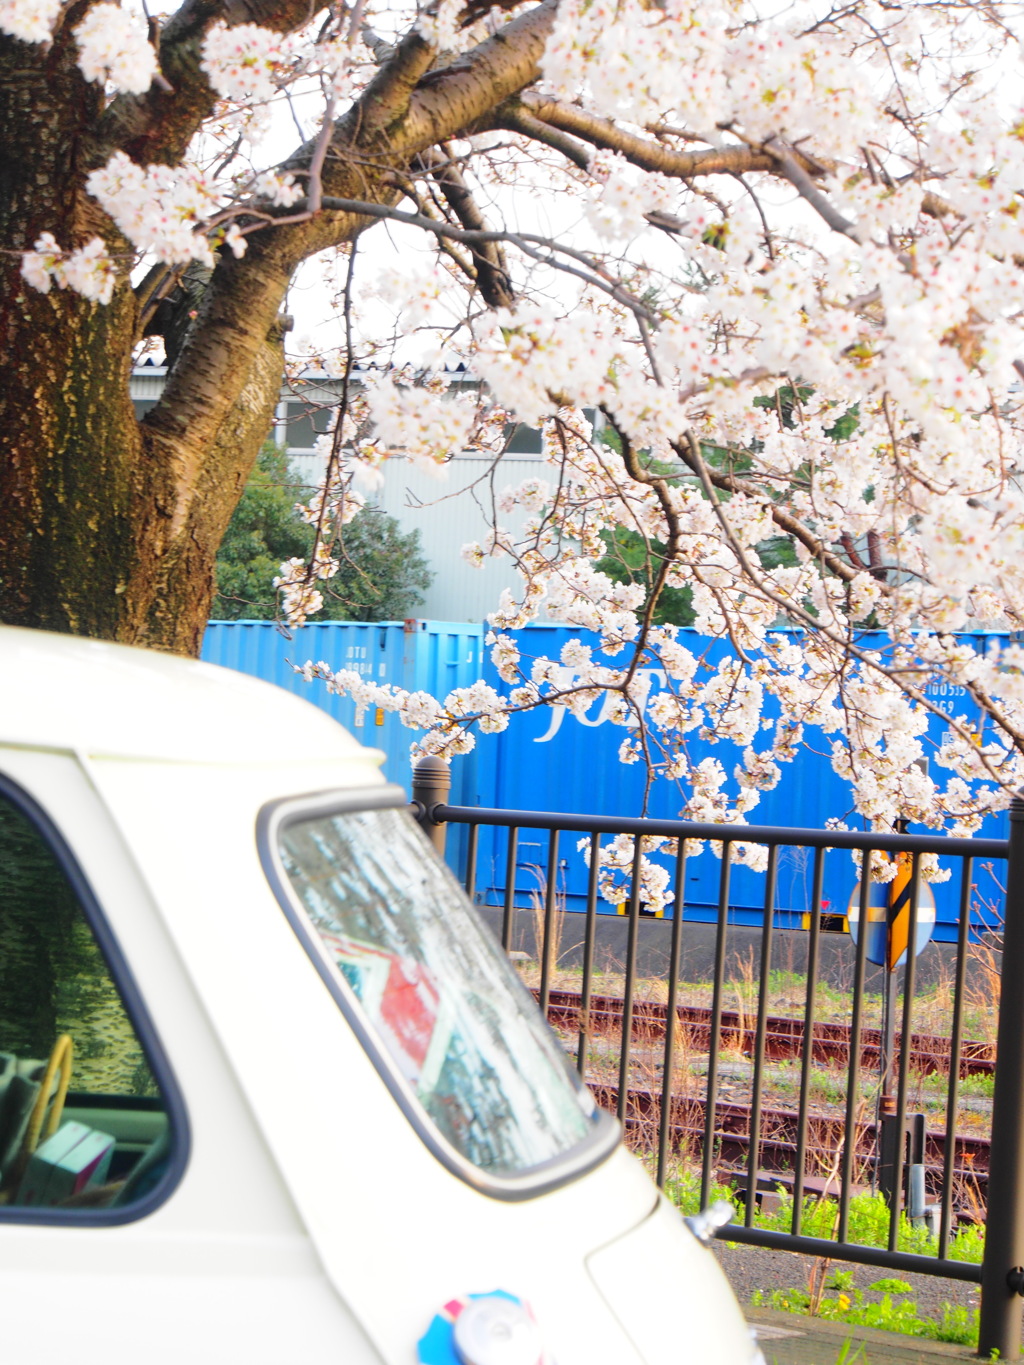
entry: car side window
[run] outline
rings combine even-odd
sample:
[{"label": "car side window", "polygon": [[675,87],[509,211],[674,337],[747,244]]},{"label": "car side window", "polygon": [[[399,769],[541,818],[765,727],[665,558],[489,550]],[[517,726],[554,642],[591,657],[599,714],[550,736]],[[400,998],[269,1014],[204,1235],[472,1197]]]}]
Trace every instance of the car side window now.
[{"label": "car side window", "polygon": [[0,789],[0,1216],[43,1221],[122,1221],[148,1211],[170,1186],[181,1164],[181,1124],[171,1123],[168,1101],[155,1075],[153,1039],[144,1047],[137,1023],[150,1033],[148,1022],[130,1017],[118,979],[131,995],[134,991],[113,941],[102,946],[85,911],[83,889],[66,854],[13,799]]}]

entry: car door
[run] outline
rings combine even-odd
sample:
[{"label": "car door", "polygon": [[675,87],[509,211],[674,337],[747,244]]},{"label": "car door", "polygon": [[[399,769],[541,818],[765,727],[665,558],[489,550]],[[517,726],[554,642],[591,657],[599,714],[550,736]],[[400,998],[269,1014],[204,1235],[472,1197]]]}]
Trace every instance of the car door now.
[{"label": "car door", "polygon": [[[208,1022],[204,1009],[122,841],[80,763],[70,754],[0,746],[0,1303],[0,1348],[6,1358],[44,1365],[74,1359],[77,1365],[144,1358],[149,1365],[241,1359],[261,1365],[295,1359],[375,1365],[379,1359],[329,1281]],[[183,856],[172,828],[167,828],[168,856]]]}]

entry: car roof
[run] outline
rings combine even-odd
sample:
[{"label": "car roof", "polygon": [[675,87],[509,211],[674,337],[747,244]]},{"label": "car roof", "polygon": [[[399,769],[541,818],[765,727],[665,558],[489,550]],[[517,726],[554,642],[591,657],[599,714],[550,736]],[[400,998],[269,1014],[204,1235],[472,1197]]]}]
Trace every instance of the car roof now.
[{"label": "car roof", "polygon": [[233,670],[144,649],[33,630],[0,626],[0,744],[78,752],[86,755],[203,763],[257,763],[304,760],[347,759],[376,767],[384,755],[360,745],[343,727],[312,703],[275,686]]}]

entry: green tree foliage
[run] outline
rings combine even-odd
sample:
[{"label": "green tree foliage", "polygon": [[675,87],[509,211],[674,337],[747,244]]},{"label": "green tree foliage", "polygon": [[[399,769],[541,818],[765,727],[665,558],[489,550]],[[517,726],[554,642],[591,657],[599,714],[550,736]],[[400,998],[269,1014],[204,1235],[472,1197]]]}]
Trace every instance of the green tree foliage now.
[{"label": "green tree foliage", "polygon": [[[660,541],[646,542],[638,532],[617,525],[613,531],[601,531],[608,552],[598,561],[596,568],[618,583],[642,583],[648,595],[651,585],[652,573],[656,573],[660,557],[664,555],[665,547]],[[688,585],[681,588],[665,587],[661,592],[653,617],[654,624],[672,624],[685,627],[693,624],[695,616],[692,606],[692,591]]]},{"label": "green tree foliage", "polygon": [[[594,566],[616,583],[642,583],[645,589],[645,599],[649,595],[653,577],[657,572],[666,547],[657,540],[647,541],[637,532],[621,526],[600,532],[608,551]],[[652,619],[655,624],[671,624],[684,627],[693,625],[695,617],[692,607],[692,590],[686,586],[682,588],[664,587],[661,593]],[[604,428],[596,434],[600,442],[621,453],[619,438],[613,428]],[[665,470],[657,466],[645,452],[641,458],[654,472],[664,474]]]},{"label": "green tree foliage", "polygon": [[323,588],[326,603],[323,614],[326,618],[369,621],[402,619],[413,614],[434,576],[422,552],[419,530],[403,532],[396,519],[376,508],[368,507],[359,513],[344,529],[344,545],[338,547],[339,571]]},{"label": "green tree foliage", "polygon": [[76,1086],[109,1093],[156,1094],[146,1061],[97,944],[64,873],[36,829],[6,801],[0,800],[0,859],[4,880],[0,904],[0,1050],[25,1059],[46,1060],[60,1034],[67,1033],[73,1038]]},{"label": "green tree foliage", "polygon": [[272,619],[276,613],[276,593],[272,584],[284,559],[307,556],[314,534],[295,512],[294,505],[305,493],[293,475],[286,452],[269,440],[262,449],[219,548],[216,564],[216,591],[211,612],[215,619]]},{"label": "green tree foliage", "polygon": [[[796,405],[808,402],[815,392],[813,387],[798,384],[781,386],[773,395],[758,396],[753,399],[753,407],[769,409],[777,413],[782,427],[795,430],[796,424],[793,415]],[[833,425],[825,429],[825,435],[836,442],[849,439],[857,430],[860,418],[859,403],[855,403],[837,418]]]},{"label": "green tree foliage", "polygon": [[[216,562],[217,588],[211,614],[218,619],[275,619],[278,607],[273,581],[284,559],[309,557],[315,532],[295,511],[295,504],[313,491],[300,483],[284,450],[269,441],[263,447],[222,542]],[[339,572],[322,587],[326,605],[316,619],[373,620],[396,619],[413,614],[433,576],[422,553],[419,531],[402,532],[396,519],[375,508],[364,509],[345,527],[343,544],[338,546]]]}]

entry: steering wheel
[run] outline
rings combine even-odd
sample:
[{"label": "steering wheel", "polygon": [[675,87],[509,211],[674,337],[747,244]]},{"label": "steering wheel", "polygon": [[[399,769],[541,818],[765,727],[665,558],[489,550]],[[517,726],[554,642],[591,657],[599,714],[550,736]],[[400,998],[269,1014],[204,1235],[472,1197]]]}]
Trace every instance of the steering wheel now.
[{"label": "steering wheel", "polygon": [[51,1089],[56,1072],[60,1070],[60,1081],[46,1125],[46,1138],[52,1136],[58,1129],[70,1083],[73,1057],[73,1042],[69,1034],[61,1034],[54,1044],[29,1121],[20,1157],[27,1159],[37,1148],[42,1131]]},{"label": "steering wheel", "polygon": [[[73,1054],[73,1042],[69,1034],[62,1034],[57,1039],[52,1050],[27,1124],[26,1131],[16,1158],[11,1163],[4,1181],[5,1190],[0,1202],[8,1201],[20,1182],[30,1158],[37,1148],[45,1126],[45,1138],[52,1136],[59,1126],[71,1077]],[[54,1080],[59,1070],[60,1079],[50,1107],[50,1098]]]}]

